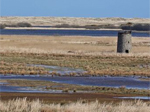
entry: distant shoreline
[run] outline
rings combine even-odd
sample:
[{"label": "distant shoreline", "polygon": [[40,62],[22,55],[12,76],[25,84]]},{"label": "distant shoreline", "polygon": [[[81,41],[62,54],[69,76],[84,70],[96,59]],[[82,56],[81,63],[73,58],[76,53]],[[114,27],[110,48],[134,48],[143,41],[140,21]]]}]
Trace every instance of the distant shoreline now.
[{"label": "distant shoreline", "polygon": [[0,29],[25,29],[29,30],[38,29],[42,30],[42,29],[46,30],[51,29],[56,29],[62,30],[60,29],[71,30],[105,30],[114,31],[127,30],[131,30],[134,32],[138,32],[149,33],[150,31],[150,19],[138,18],[82,18],[64,17],[0,17]]},{"label": "distant shoreline", "polygon": [[57,30],[102,30],[115,31],[119,31],[123,29],[93,29],[79,28],[59,28],[51,27],[47,28],[43,27],[38,26],[40,27],[36,27],[32,26],[34,27],[7,27],[4,29],[18,29],[31,30],[54,30],[52,29]]},{"label": "distant shoreline", "polygon": [[[102,31],[120,31],[123,29],[93,29],[79,28],[59,28],[51,27],[47,28],[39,26],[40,27],[35,26],[37,27],[32,26],[34,27],[7,27],[4,29],[11,29],[14,30],[14,29],[18,30],[16,29],[21,30],[89,30]],[[145,33],[150,33],[150,31],[134,31],[136,30],[132,31],[132,32]]]},{"label": "distant shoreline", "polygon": [[111,24],[118,25],[130,22],[131,23],[150,23],[150,19],[148,18],[83,18],[67,17],[12,17],[14,16],[10,17],[2,17],[1,15],[0,20],[0,24],[15,24],[19,22],[27,22],[31,24],[33,26],[52,26],[65,24],[72,25],[84,26],[85,25],[102,25]]}]

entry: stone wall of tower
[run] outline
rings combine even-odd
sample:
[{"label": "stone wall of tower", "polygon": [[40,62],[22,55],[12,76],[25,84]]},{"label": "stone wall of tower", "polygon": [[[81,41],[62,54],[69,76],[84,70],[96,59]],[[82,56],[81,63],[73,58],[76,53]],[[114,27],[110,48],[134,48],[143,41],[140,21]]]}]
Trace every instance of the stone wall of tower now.
[{"label": "stone wall of tower", "polygon": [[130,53],[132,48],[132,41],[131,37],[132,39],[131,32],[132,31],[121,31],[119,32],[118,33],[118,37],[117,48],[117,52],[120,53]]}]

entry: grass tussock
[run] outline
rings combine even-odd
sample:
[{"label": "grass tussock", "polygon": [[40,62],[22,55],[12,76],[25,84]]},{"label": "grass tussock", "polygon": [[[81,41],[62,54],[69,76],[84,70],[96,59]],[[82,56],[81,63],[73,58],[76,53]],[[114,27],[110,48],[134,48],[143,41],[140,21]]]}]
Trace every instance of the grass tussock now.
[{"label": "grass tussock", "polygon": [[45,104],[42,102],[38,100],[31,101],[27,101],[27,98],[22,98],[24,99],[19,99],[7,101],[8,102],[0,101],[0,111],[3,112],[149,112],[150,109],[149,102],[135,101],[129,102],[124,101],[120,103],[115,104],[111,103],[108,104],[104,103],[102,104],[97,101],[93,102],[78,101],[78,102],[66,104]]}]

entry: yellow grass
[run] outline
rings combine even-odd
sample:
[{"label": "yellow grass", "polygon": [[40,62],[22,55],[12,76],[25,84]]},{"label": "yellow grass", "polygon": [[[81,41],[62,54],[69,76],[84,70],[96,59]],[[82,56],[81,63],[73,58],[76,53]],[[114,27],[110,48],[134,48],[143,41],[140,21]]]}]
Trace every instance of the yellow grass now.
[{"label": "yellow grass", "polygon": [[[150,45],[150,38],[143,38],[145,37],[138,38],[134,38],[132,39],[133,47],[132,52],[129,54],[124,54],[116,53],[117,45],[117,38],[115,37],[95,37],[73,36],[17,36],[13,36],[1,35],[0,40],[0,53],[1,57],[0,60],[6,62],[11,63],[18,62],[20,63],[41,64],[71,67],[76,68],[80,68],[84,69],[89,72],[87,73],[93,75],[93,74],[108,75],[129,75],[127,74],[134,75],[140,75],[149,76],[149,71]],[[147,67],[140,68],[141,64]],[[125,58],[128,57],[128,59]]]},{"label": "yellow grass", "polygon": [[[30,53],[50,53],[69,54],[91,54],[96,55],[101,54],[105,54],[112,55],[110,54],[116,55],[117,43],[117,38],[115,37],[94,37],[74,36],[2,36],[1,34],[0,39],[0,52],[11,52]],[[132,52],[130,55],[149,55],[150,51],[150,42],[149,44],[150,38],[144,38],[140,37],[142,38],[134,38],[132,39],[133,43],[133,47]]]},{"label": "yellow grass", "polygon": [[0,111],[3,112],[149,112],[150,108],[149,104],[148,102],[136,101],[128,102],[124,101],[120,103],[116,104],[110,103],[108,104],[104,103],[102,104],[97,101],[93,102],[87,102],[79,101],[75,103],[66,104],[60,105],[62,104],[44,104],[40,101],[39,100],[31,101],[27,101],[27,99],[25,98],[23,99],[19,99],[13,100],[7,101],[9,102],[0,101]]}]

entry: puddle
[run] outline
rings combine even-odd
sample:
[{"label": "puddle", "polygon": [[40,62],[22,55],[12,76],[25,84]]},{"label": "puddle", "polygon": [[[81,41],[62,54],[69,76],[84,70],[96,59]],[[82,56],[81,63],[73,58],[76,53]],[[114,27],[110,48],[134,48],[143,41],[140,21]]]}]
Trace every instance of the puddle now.
[{"label": "puddle", "polygon": [[141,100],[150,100],[150,97],[146,96],[148,97],[113,97],[115,98],[124,99],[128,99]]},{"label": "puddle", "polygon": [[140,68],[145,68],[149,69],[150,68],[150,64],[142,64],[137,66]]},{"label": "puddle", "polygon": [[11,86],[0,86],[0,92],[15,92],[28,93],[62,93],[62,91],[60,90],[48,90],[46,91],[45,89],[45,91],[41,89],[42,90],[38,89],[34,89],[29,87],[25,87]]},{"label": "puddle", "polygon": [[[22,92],[35,93],[33,92],[40,93],[62,93],[62,90],[50,90],[49,88],[49,90],[38,87],[35,88],[31,87],[21,87],[17,90],[20,92]],[[16,92],[17,92],[17,91],[16,90]]]},{"label": "puddle", "polygon": [[87,72],[81,69],[76,69],[68,67],[64,67],[54,66],[40,65],[30,65],[32,64],[28,65],[29,66],[42,67],[47,69],[51,69],[49,71],[49,73],[53,73],[53,72],[57,73],[61,75],[66,75],[71,73],[75,73],[76,75],[79,74],[84,74]]}]

